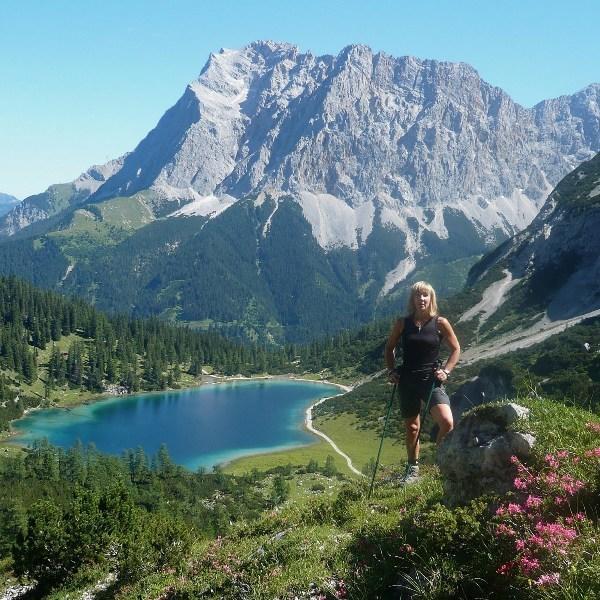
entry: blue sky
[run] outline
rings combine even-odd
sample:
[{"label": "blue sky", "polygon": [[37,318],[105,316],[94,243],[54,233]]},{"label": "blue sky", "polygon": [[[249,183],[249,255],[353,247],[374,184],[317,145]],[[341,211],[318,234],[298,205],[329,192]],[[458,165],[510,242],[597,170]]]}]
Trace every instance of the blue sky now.
[{"label": "blue sky", "polygon": [[0,191],[22,197],[43,191],[49,184],[70,181],[93,164],[102,163],[134,148],[183,92],[187,83],[197,76],[212,50],[241,47],[258,38],[286,41],[317,54],[336,54],[347,44],[361,43],[396,56],[412,55],[424,58],[467,62],[476,68],[484,79],[508,92],[518,102],[528,107],[546,98],[573,93],[593,82],[600,82],[600,3],[596,0],[505,0],[501,2],[461,0],[433,1],[277,0],[1,0],[0,11]]}]

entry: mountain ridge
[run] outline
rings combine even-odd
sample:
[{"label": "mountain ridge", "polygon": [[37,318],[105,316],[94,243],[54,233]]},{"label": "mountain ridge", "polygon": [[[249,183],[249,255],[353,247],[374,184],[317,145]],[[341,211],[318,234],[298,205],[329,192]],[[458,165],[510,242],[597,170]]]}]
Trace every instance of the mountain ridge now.
[{"label": "mountain ridge", "polygon": [[[393,226],[407,227],[396,218],[402,203],[411,205],[445,203],[457,190],[456,177],[469,180],[471,200],[462,188],[459,194],[487,234],[496,226],[509,235],[527,225],[554,183],[591,154],[590,144],[598,146],[598,97],[600,86],[593,84],[574,95],[540,102],[533,109],[524,109],[501,90],[480,79],[476,70],[465,64],[375,54],[365,45],[346,46],[337,57],[302,54],[296,46],[267,41],[253,43],[241,50],[224,50],[211,56],[198,77],[133,152],[127,155],[96,189],[90,189],[92,201],[130,194],[153,187],[164,203],[187,202],[206,196],[231,196],[237,199],[263,191],[295,195],[303,207],[302,192],[330,195],[352,206],[374,201],[373,194],[383,196],[376,199],[383,207],[384,220]],[[511,117],[525,139],[534,135],[533,146],[551,143],[555,148],[533,148],[538,153],[568,156],[557,161],[543,155],[543,169],[534,164],[529,174],[519,173],[520,186],[505,167],[482,183],[476,173],[487,171],[474,163],[463,173],[419,173],[418,155],[431,150],[436,137],[459,133],[463,126],[482,126],[475,119],[485,115],[488,125],[471,138],[491,136]],[[383,122],[385,130],[392,123],[400,136],[399,154],[411,153],[389,168],[390,150],[380,151],[382,139],[359,122],[368,115],[371,123]],[[571,103],[582,113],[584,95],[589,100],[588,115],[580,116],[582,135],[565,126],[534,132],[536,122],[546,126],[558,112],[563,121]],[[350,168],[340,168],[340,154],[328,155],[325,148],[328,134],[336,151],[348,150],[348,142],[364,143],[357,156],[366,162],[358,170],[355,165],[357,152],[347,152]],[[305,120],[287,129],[291,102],[301,105]],[[421,226],[432,225],[437,234],[444,235],[443,216],[427,219],[422,215],[416,215]],[[487,221],[481,205],[491,202],[503,204],[497,208],[509,218],[488,214]],[[346,140],[335,119],[352,119],[354,127]],[[502,135],[496,140],[505,156],[517,152]],[[353,116],[351,103],[379,102],[376,112],[365,106]],[[289,155],[302,142],[318,152]],[[382,169],[398,174],[387,181],[379,175]],[[436,159],[459,164],[437,151]],[[403,103],[387,111],[384,101]],[[264,127],[263,121],[276,119],[276,127]],[[431,130],[429,119],[445,126]],[[415,120],[411,114],[416,110],[425,120]],[[325,245],[348,240],[319,240]],[[426,175],[431,182],[424,186],[421,178]]]},{"label": "mountain ridge", "polygon": [[[348,46],[336,56],[315,56],[288,44],[257,42],[238,50],[224,50],[211,56],[199,76],[131,153],[83,175],[78,190],[68,187],[24,202],[22,210],[0,222],[0,231],[13,233],[30,218],[62,214],[58,221],[42,221],[30,230],[37,240],[50,239],[69,266],[52,286],[86,297],[108,310],[156,311],[195,322],[216,321],[232,324],[249,311],[259,314],[257,331],[273,321],[275,329],[295,331],[306,316],[290,307],[300,296],[316,300],[307,307],[313,316],[301,330],[351,326],[400,307],[407,283],[453,261],[463,270],[479,256],[529,224],[556,182],[583,160],[600,150],[600,86],[594,83],[575,95],[542,102],[531,109],[521,107],[499,88],[486,83],[469,65],[374,53],[366,46]],[[236,227],[245,232],[244,243],[224,248],[216,236],[235,237]],[[215,294],[234,302],[230,311],[202,300]],[[113,278],[122,282],[122,293],[108,299],[105,290],[114,288]],[[357,308],[326,318],[330,305]],[[286,280],[307,277],[311,284],[293,289]],[[290,257],[287,273],[275,253]],[[5,241],[7,266],[16,259]],[[214,282],[214,289],[203,288],[199,276]],[[148,248],[132,250],[143,237]],[[456,291],[462,274],[447,287]],[[152,240],[150,230],[170,245]],[[433,281],[443,288],[445,276]],[[121,294],[132,299],[119,305]],[[196,297],[196,307],[186,301]],[[27,238],[27,227],[18,236]]]}]

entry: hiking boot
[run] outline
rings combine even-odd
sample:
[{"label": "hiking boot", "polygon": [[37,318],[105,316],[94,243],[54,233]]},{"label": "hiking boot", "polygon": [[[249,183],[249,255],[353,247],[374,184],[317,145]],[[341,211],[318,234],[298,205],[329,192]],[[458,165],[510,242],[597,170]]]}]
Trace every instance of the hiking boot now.
[{"label": "hiking boot", "polygon": [[408,485],[414,483],[418,480],[419,476],[419,466],[417,465],[407,464],[405,471],[399,482],[400,485]]}]

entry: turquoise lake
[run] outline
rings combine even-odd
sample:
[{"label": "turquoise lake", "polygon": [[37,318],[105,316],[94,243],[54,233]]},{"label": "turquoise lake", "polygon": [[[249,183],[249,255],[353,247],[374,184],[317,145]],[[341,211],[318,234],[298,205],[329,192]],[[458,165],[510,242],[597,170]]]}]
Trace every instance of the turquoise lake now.
[{"label": "turquoise lake", "polygon": [[126,449],[141,446],[149,456],[154,455],[162,443],[166,444],[173,461],[192,470],[202,466],[208,468],[241,456],[306,445],[315,441],[315,437],[303,428],[306,407],[319,399],[340,393],[337,387],[329,384],[276,380],[272,381],[244,381],[207,385],[187,390],[149,393],[132,396],[112,398],[70,409],[47,409],[36,411],[13,423],[13,430],[19,434],[15,441],[27,445],[38,439],[47,438],[51,444],[65,448],[72,447],[79,439],[83,444],[94,443],[101,452],[119,455]]}]

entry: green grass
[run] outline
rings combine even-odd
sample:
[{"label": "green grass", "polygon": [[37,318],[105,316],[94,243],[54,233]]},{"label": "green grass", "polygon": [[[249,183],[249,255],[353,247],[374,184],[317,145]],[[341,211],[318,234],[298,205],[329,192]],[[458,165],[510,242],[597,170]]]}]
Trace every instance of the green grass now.
[{"label": "green grass", "polygon": [[316,460],[322,468],[328,455],[334,458],[336,468],[342,473],[349,476],[356,477],[348,468],[345,460],[335,452],[331,446],[322,439],[312,444],[291,449],[271,453],[259,454],[240,458],[224,465],[222,470],[226,473],[240,475],[250,472],[254,469],[265,471],[279,467],[284,467],[290,464],[296,467],[305,467],[310,460]]},{"label": "green grass", "polygon": [[143,195],[138,194],[129,198],[121,197],[96,205],[91,205],[75,210],[67,227],[49,234],[60,246],[65,255],[74,260],[84,259],[97,252],[99,247],[108,247],[117,245],[128,237],[136,230],[148,224],[154,220],[154,216],[143,200]]},{"label": "green grass", "polygon": [[[197,546],[189,564],[194,566],[184,572],[178,582],[169,583],[176,598],[307,598],[321,593],[327,598],[336,598],[336,588],[342,580],[350,598],[391,598],[400,584],[413,591],[414,597],[435,599],[458,598],[592,598],[599,591],[600,553],[593,539],[598,533],[598,525],[592,520],[581,543],[569,550],[572,568],[561,573],[561,589],[542,589],[523,579],[497,578],[496,569],[505,558],[495,532],[493,513],[497,504],[481,498],[467,506],[450,509],[440,503],[443,497],[441,474],[433,467],[425,465],[420,483],[400,490],[379,480],[371,501],[366,500],[368,481],[357,479],[343,485],[330,496],[295,495],[278,509],[266,512],[257,521],[237,523],[223,539]],[[546,452],[565,448],[580,453],[598,444],[598,436],[584,425],[594,417],[590,413],[541,399],[517,399],[532,410],[529,420],[520,424],[539,438],[534,461],[541,460]],[[329,433],[346,437],[339,441],[358,457],[353,445],[365,447],[375,440],[363,431],[353,432],[355,424],[351,415],[342,415],[319,425]],[[581,471],[589,485],[598,487],[594,473]],[[129,593],[118,598],[134,598]]]},{"label": "green grass", "polygon": [[[362,471],[371,459],[375,461],[381,438],[378,432],[372,429],[360,429],[361,422],[355,414],[343,413],[333,417],[320,417],[315,420],[315,427],[322,431],[332,439],[340,449],[350,457],[354,466]],[[386,437],[383,444],[380,461],[380,465],[399,465],[405,462],[406,452],[403,439],[391,439]]]},{"label": "green grass", "polygon": [[130,231],[138,229],[146,225],[155,220],[154,216],[152,212],[145,203],[143,194],[137,194],[131,197],[118,197],[102,203],[98,205],[105,223]]},{"label": "green grass", "polygon": [[50,233],[48,237],[53,238],[66,256],[73,260],[79,260],[84,259],[97,252],[98,247],[115,246],[129,236],[127,231],[118,226],[112,225],[101,220],[93,213],[85,209],[78,209],[73,214],[68,228]]},{"label": "green grass", "polygon": [[[372,499],[366,499],[369,481],[360,477],[341,482],[339,478],[291,471],[286,478],[291,486],[290,498],[282,504],[266,511],[256,520],[234,522],[223,536],[215,540],[197,539],[190,553],[178,567],[150,573],[136,580],[116,585],[107,596],[119,600],[149,598],[188,600],[199,598],[242,598],[262,600],[322,597],[331,600],[339,596],[342,584],[349,599],[397,598],[400,586],[413,591],[410,597],[437,600],[456,598],[526,599],[530,600],[596,598],[600,592],[600,551],[598,547],[598,466],[573,473],[584,480],[589,491],[588,503],[576,509],[588,511],[588,521],[580,530],[578,541],[566,549],[564,568],[548,560],[550,570],[561,570],[561,587],[544,589],[519,576],[498,577],[496,570],[506,559],[506,550],[496,534],[498,498],[480,498],[463,507],[449,508],[443,505],[443,478],[435,466],[424,464],[419,483],[399,489],[378,478]],[[531,409],[530,417],[516,426],[535,434],[537,445],[529,466],[541,470],[545,454],[562,448],[581,455],[600,444],[600,436],[585,424],[600,421],[592,413],[540,398],[519,398],[514,401]],[[354,415],[346,413],[319,419],[315,425],[331,434],[357,461],[368,456],[378,439],[375,430],[361,430]],[[325,457],[333,452],[324,441],[302,449],[241,459],[224,470],[237,466],[240,473],[266,466],[268,460],[274,466],[305,463],[309,453],[300,459],[296,452],[316,452],[319,447]],[[94,572],[84,573],[50,598],[82,597],[74,592],[92,587]],[[384,444],[384,453],[400,452],[401,442]],[[273,476],[256,482],[268,495]],[[312,492],[311,487],[320,484],[325,490]],[[104,574],[98,570],[94,580],[101,580]],[[474,410],[490,410],[485,405]]]}]

